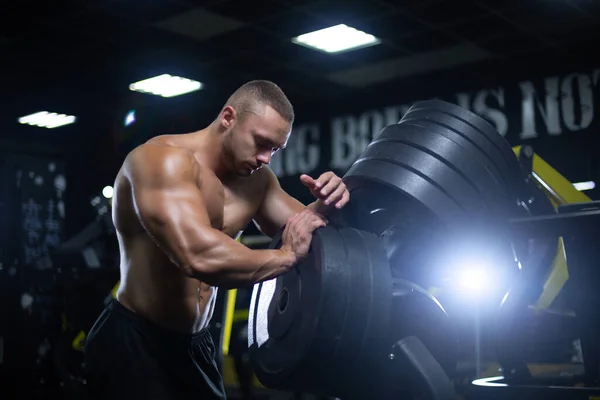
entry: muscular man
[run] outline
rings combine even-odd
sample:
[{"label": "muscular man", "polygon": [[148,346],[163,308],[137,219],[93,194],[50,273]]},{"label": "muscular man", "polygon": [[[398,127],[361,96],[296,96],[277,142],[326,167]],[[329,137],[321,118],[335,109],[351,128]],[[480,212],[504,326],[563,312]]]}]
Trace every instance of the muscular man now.
[{"label": "muscular man", "polygon": [[[205,129],[188,134],[159,136],[136,148],[127,156],[114,184],[113,218],[120,247],[121,267],[121,284],[115,300],[105,308],[88,335],[85,350],[86,374],[91,398],[113,399],[219,399],[225,397],[223,383],[215,362],[216,350],[206,327],[212,315],[217,289],[242,287],[275,277],[287,271],[307,254],[313,231],[326,224],[324,216],[330,207],[342,208],[349,201],[349,194],[340,178],[329,172],[316,179],[303,175],[301,180],[318,200],[306,207],[282,190],[275,175],[267,167],[273,154],[286,146],[294,119],[293,107],[279,87],[270,81],[250,81],[232,94],[215,120]],[[276,250],[251,250],[234,239],[253,220],[265,235],[272,236],[285,226],[281,248]]]}]

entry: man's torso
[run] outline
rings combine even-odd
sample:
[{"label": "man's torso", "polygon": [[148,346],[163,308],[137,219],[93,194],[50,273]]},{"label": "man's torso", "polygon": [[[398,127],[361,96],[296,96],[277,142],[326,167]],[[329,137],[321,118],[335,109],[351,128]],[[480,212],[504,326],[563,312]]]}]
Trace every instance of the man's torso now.
[{"label": "man's torso", "polygon": [[[120,302],[137,313],[166,328],[184,332],[195,332],[207,326],[212,316],[217,294],[217,289],[184,274],[156,244],[143,228],[136,214],[130,183],[122,169],[117,176],[115,183],[115,193],[113,199],[113,216],[120,247],[120,256],[121,282],[117,297]],[[237,178],[222,183],[213,173],[203,170],[198,179],[197,185],[202,185],[201,193],[205,202],[212,227],[235,239],[251,221],[261,204],[264,181],[259,172],[247,178]],[[163,136],[154,139],[145,145],[170,146],[178,147],[177,137]],[[200,156],[196,156],[197,162],[202,163]]]}]

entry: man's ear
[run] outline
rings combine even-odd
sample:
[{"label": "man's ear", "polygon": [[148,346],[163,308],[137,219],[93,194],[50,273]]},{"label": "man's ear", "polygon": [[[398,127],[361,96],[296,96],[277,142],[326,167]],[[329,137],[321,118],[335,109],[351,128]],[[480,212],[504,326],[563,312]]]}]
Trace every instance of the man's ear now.
[{"label": "man's ear", "polygon": [[220,124],[226,128],[230,128],[235,123],[237,116],[236,110],[233,107],[229,106],[225,106],[221,112],[220,117]]}]

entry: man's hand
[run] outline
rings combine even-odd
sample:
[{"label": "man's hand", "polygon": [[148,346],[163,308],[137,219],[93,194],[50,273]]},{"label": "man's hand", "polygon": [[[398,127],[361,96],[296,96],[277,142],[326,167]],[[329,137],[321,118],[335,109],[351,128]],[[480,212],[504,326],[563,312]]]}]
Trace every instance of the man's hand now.
[{"label": "man's hand", "polygon": [[326,225],[326,221],[320,216],[309,209],[304,210],[289,218],[282,234],[282,243],[281,250],[293,256],[296,262],[304,258],[308,253],[312,239],[313,232],[318,228]]},{"label": "man's hand", "polygon": [[305,174],[300,177],[302,183],[309,188],[311,194],[317,198],[314,212],[322,213],[328,208],[333,206],[338,209],[342,209],[350,199],[350,195],[342,179],[332,172],[330,171],[324,173],[316,180]]}]

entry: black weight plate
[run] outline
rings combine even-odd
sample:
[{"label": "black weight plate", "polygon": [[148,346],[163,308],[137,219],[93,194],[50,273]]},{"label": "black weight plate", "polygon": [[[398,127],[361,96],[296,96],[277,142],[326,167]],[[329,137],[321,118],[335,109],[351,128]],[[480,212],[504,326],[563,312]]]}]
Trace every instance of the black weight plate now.
[{"label": "black weight plate", "polygon": [[476,218],[481,218],[485,215],[489,215],[490,211],[486,205],[482,194],[476,190],[473,185],[454,169],[429,153],[407,144],[381,139],[375,143],[371,143],[361,155],[361,160],[376,160],[388,162],[416,171],[428,180],[433,182],[460,206],[469,215]]},{"label": "black weight plate", "polygon": [[445,127],[432,121],[422,120],[417,120],[405,121],[401,126],[405,129],[411,128],[436,134],[443,136],[459,145],[465,150],[463,154],[476,160],[490,173],[494,180],[498,185],[501,191],[508,194],[508,189],[501,172],[499,169],[487,155],[471,141],[463,136],[458,134],[452,130]]},{"label": "black weight plate", "polygon": [[515,155],[508,141],[486,120],[482,117],[464,108],[452,103],[438,100],[427,100],[423,101],[417,102],[412,106],[416,109],[424,108],[427,109],[436,109],[459,118],[479,131],[491,140],[505,159],[509,168],[513,175],[512,178],[523,182],[522,174]]},{"label": "black weight plate", "polygon": [[[350,228],[338,228],[327,226],[314,232],[309,256],[290,271],[275,279],[254,285],[249,318],[249,352],[251,363],[257,377],[266,387],[282,390],[307,392],[330,396],[348,395],[348,390],[355,393],[368,389],[377,382],[377,373],[370,379],[363,378],[375,371],[384,359],[385,347],[391,345],[387,340],[391,302],[391,274],[385,251],[376,236]],[[271,249],[280,246],[280,234],[271,243]],[[287,299],[285,307],[280,304],[281,297]]]},{"label": "black weight plate", "polygon": [[386,140],[410,144],[421,149],[451,165],[463,175],[483,196],[489,207],[496,213],[505,213],[508,206],[506,192],[501,190],[500,185],[490,170],[495,168],[474,148],[470,150],[445,136],[419,126],[413,126],[409,124],[397,125],[387,126],[373,141],[372,145],[382,140]]},{"label": "black weight plate", "polygon": [[451,320],[439,301],[422,287],[412,282],[400,279],[393,279],[393,286],[394,300],[392,308],[392,330],[397,337],[417,336],[451,379],[455,373],[458,360],[458,339]]},{"label": "black weight plate", "polygon": [[374,182],[395,189],[398,194],[407,196],[424,205],[450,228],[455,229],[460,229],[470,220],[463,209],[455,202],[441,189],[435,183],[428,180],[415,171],[387,162],[375,160],[362,160],[358,159],[350,168],[342,178],[351,194],[352,201],[369,203],[374,200],[378,201],[374,192],[368,197],[359,199],[352,195],[352,191],[367,182]]},{"label": "black weight plate", "polygon": [[[352,229],[352,234],[343,234],[345,241],[346,258],[353,262],[332,266],[333,270],[343,268],[343,275],[350,275],[349,285],[345,287],[339,286],[340,273],[329,274],[330,282],[324,282],[327,287],[338,289],[324,292],[322,303],[329,307],[323,307],[318,331],[321,338],[310,351],[320,355],[319,370],[314,367],[310,367],[319,378],[318,384],[313,386],[313,392],[343,398],[366,398],[378,389],[379,370],[384,363],[389,350],[389,317],[391,309],[391,274],[389,264],[380,242],[374,235]],[[333,325],[329,319],[333,316],[342,322],[335,331],[326,328]],[[306,378],[299,385],[305,389]],[[345,307],[340,306],[343,297]],[[333,362],[325,362],[328,358]]]},{"label": "black weight plate", "polygon": [[511,184],[514,184],[514,178],[511,178],[511,172],[506,161],[499,151],[488,138],[461,120],[436,110],[415,109],[405,114],[399,124],[406,122],[410,122],[413,124],[418,124],[422,121],[427,121],[445,128],[452,133],[459,135],[469,141],[479,149],[484,155],[488,157],[497,168],[500,173],[500,177],[507,188],[511,188]]}]

